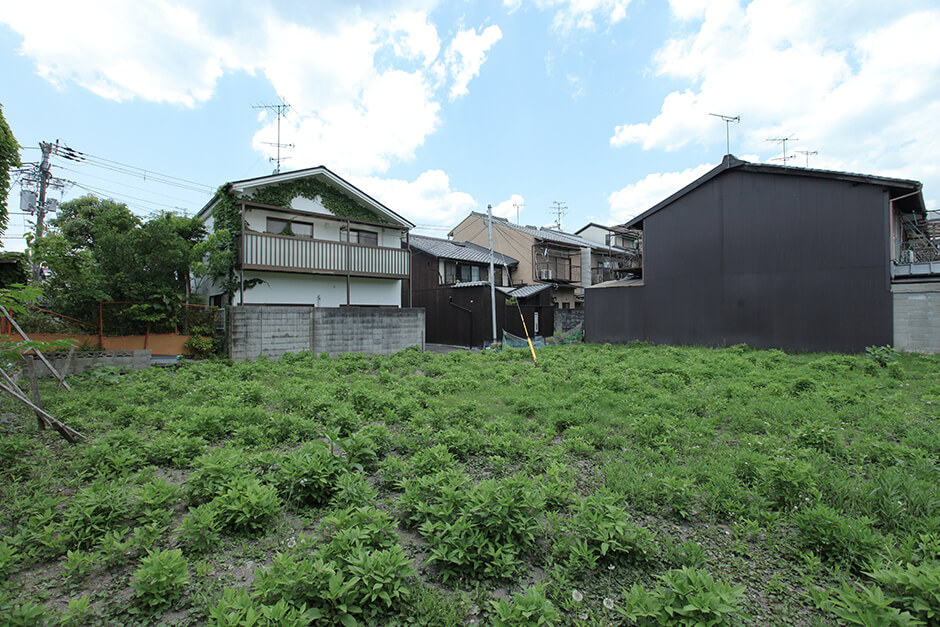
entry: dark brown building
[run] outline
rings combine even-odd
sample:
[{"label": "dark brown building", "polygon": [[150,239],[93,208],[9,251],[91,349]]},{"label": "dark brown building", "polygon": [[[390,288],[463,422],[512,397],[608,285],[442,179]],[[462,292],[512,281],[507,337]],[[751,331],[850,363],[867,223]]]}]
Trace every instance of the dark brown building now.
[{"label": "dark brown building", "polygon": [[926,211],[919,181],[743,162],[728,154],[718,167],[622,226],[643,231],[641,278],[598,285],[586,290],[585,334],[588,342],[650,341],[656,343],[696,345],[730,345],[742,343],[761,348],[778,348],[797,351],[860,351],[871,345],[904,344],[896,341],[896,313],[901,292],[926,290],[935,307],[940,294],[940,264],[923,264],[909,252],[924,243],[918,234],[925,223]]},{"label": "dark brown building", "polygon": [[[412,253],[411,266],[412,272],[410,294],[403,294],[403,303],[410,297],[413,307],[426,309],[426,342],[462,346],[482,347],[492,338],[492,314],[489,275],[489,250],[473,243],[411,235],[409,241]],[[524,333],[519,311],[524,315],[529,334],[552,334],[554,323],[551,283],[532,286],[513,286],[513,277],[518,260],[495,252],[495,288],[498,340],[503,329],[521,337]]]}]

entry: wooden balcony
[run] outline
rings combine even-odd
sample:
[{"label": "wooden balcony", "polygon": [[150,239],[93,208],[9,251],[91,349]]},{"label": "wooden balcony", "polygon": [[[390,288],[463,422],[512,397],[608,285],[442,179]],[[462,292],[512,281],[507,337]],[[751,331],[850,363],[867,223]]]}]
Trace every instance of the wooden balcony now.
[{"label": "wooden balcony", "polygon": [[263,233],[245,233],[239,247],[240,261],[244,270],[262,270],[316,274],[344,275],[398,279],[408,278],[410,270],[410,256],[407,250],[397,248],[379,247]]}]

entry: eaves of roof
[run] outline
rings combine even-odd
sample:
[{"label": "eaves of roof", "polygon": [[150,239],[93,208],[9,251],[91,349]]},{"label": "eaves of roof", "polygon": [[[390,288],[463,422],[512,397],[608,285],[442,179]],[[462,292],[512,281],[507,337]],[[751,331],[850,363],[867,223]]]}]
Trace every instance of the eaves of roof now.
[{"label": "eaves of roof", "polygon": [[[374,209],[400,226],[410,229],[415,227],[415,225],[383,204],[333,172],[323,165],[310,168],[235,181],[228,183],[237,191],[243,191],[248,188],[279,183],[312,176],[319,176],[326,179],[330,184],[341,189],[364,204]],[[218,202],[220,196],[216,193],[196,215],[196,217],[201,217]]]},{"label": "eaves of roof", "polygon": [[926,208],[921,191],[923,185],[916,180],[900,179],[853,173],[747,162],[728,154],[724,158],[721,163],[701,177],[629,221],[619,226],[623,228],[642,228],[642,223],[646,218],[727,171],[736,169],[742,171],[841,180],[858,184],[882,185],[896,195],[912,198],[907,204],[913,213],[926,213]]},{"label": "eaves of roof", "polygon": [[[411,247],[437,258],[485,264],[489,264],[489,249],[469,242],[459,242],[422,236],[410,235],[409,240]],[[494,263],[500,266],[511,266],[518,265],[518,260],[503,254],[494,252]]]},{"label": "eaves of roof", "polygon": [[[620,254],[629,253],[631,250],[618,247],[608,247],[580,236],[542,227],[525,226],[514,224],[503,218],[493,217],[494,226],[504,227],[524,233],[541,240],[563,244],[580,248],[590,248],[599,252],[612,252]],[[471,212],[470,215],[488,221],[488,215],[478,212]]]}]

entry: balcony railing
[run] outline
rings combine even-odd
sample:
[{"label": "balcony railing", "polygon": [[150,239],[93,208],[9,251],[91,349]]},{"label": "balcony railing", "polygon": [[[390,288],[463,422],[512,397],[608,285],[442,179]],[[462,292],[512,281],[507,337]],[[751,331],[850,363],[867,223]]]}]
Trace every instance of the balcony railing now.
[{"label": "balcony railing", "polygon": [[893,262],[892,275],[898,277],[934,276],[940,275],[940,248],[932,242],[908,242],[901,243],[899,257]]},{"label": "balcony railing", "polygon": [[410,270],[410,256],[407,250],[398,248],[378,247],[339,242],[260,233],[245,233],[240,248],[242,267],[246,269],[283,271],[318,274],[328,274],[394,278],[408,278]]}]

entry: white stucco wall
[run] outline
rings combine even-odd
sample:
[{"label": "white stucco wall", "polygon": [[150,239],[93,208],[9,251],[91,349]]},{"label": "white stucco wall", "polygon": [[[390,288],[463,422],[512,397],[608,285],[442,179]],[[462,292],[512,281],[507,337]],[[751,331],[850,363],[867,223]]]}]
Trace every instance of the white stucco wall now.
[{"label": "white stucco wall", "polygon": [[[323,307],[335,307],[346,305],[346,278],[341,276],[334,276],[265,272],[245,272],[245,279],[260,278],[266,282],[245,291],[245,304],[299,304]],[[401,306],[401,280],[352,277],[350,281],[350,305],[362,305]]]}]

